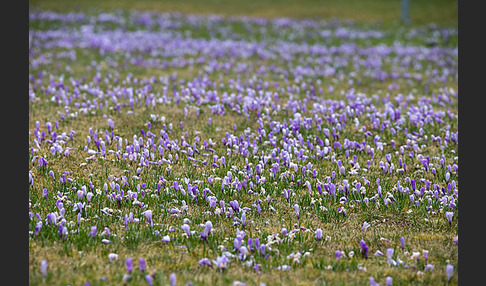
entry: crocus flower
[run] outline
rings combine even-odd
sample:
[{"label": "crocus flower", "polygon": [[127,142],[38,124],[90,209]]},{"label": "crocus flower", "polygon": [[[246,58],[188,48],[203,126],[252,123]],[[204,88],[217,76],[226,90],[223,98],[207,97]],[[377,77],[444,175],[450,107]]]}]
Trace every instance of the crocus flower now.
[{"label": "crocus flower", "polygon": [[115,260],[118,259],[118,254],[114,253],[110,253],[108,254],[108,258],[111,262],[111,260]]},{"label": "crocus flower", "polygon": [[319,227],[316,231],[316,236],[315,234],[316,239],[320,241],[322,238],[322,231]]},{"label": "crocus flower", "polygon": [[299,205],[297,204],[294,205],[294,210],[296,214],[298,220],[299,218]]},{"label": "crocus flower", "polygon": [[284,237],[287,236],[287,229],[286,228],[282,228],[281,232]]},{"label": "crocus flower", "polygon": [[209,259],[207,258],[203,258],[201,259],[200,259],[198,264],[201,266],[207,266],[212,267],[212,265]]},{"label": "crocus flower", "polygon": [[342,252],[340,250],[336,250],[335,254],[337,261],[339,261],[342,255]]},{"label": "crocus flower", "polygon": [[386,286],[392,286],[393,280],[391,276],[387,276],[385,282],[386,280]]},{"label": "crocus flower", "polygon": [[170,284],[171,286],[175,286],[176,284],[176,282],[177,278],[175,273],[171,273],[170,276]]},{"label": "crocus flower", "polygon": [[152,275],[148,274],[144,276],[146,277],[145,278],[147,282],[149,285],[149,286],[153,286],[153,279]]},{"label": "crocus flower", "polygon": [[363,221],[362,231],[366,231],[367,229],[370,225],[369,223],[365,221],[364,223]]},{"label": "crocus flower", "polygon": [[226,256],[222,255],[224,256],[219,256],[215,259],[217,260],[212,260],[213,264],[215,264],[217,268],[221,271],[224,271],[226,268],[226,264],[229,263],[229,259]]},{"label": "crocus flower", "polygon": [[181,229],[188,235],[186,236],[191,236],[190,227],[188,224],[183,224],[181,227]]},{"label": "crocus flower", "polygon": [[392,248],[388,248],[386,251],[387,259],[388,257],[387,263],[392,265],[396,265],[396,261],[392,259],[393,253],[394,253],[394,249]]},{"label": "crocus flower", "polygon": [[412,259],[413,259],[417,260],[417,264],[420,258],[420,252],[413,252],[411,258]]},{"label": "crocus flower", "polygon": [[170,242],[170,238],[169,235],[166,235],[162,237],[161,241],[164,242]]},{"label": "crocus flower", "polygon": [[450,264],[449,263],[446,267],[447,282],[448,281],[449,281],[452,276],[454,270],[454,266]]},{"label": "crocus flower", "polygon": [[150,224],[151,227],[153,227],[152,212],[151,210],[147,210],[143,212],[143,213],[147,220],[148,224]]},{"label": "crocus flower", "polygon": [[431,273],[434,269],[434,265],[430,264],[427,264],[425,267],[425,271],[430,271]]},{"label": "crocus flower", "polygon": [[130,273],[131,273],[133,269],[133,258],[129,257],[127,259],[126,257],[125,263],[129,274]]},{"label": "crocus flower", "polygon": [[446,212],[445,215],[450,225],[451,225],[453,214],[453,212]]},{"label": "crocus flower", "polygon": [[41,272],[44,279],[46,278],[47,274],[47,262],[46,260],[42,260],[40,265],[41,267]]},{"label": "crocus flower", "polygon": [[458,236],[454,236],[453,238],[453,242],[457,245],[458,245]]},{"label": "crocus flower", "polygon": [[212,223],[211,221],[207,221],[205,225],[205,227],[204,231],[200,233],[202,239],[206,240],[210,233],[211,233],[212,227]]},{"label": "crocus flower", "polygon": [[404,237],[401,237],[400,240],[401,245],[401,249],[404,250],[405,246],[405,242]]},{"label": "crocus flower", "polygon": [[362,253],[367,260],[368,256],[369,249],[365,242],[363,241],[365,240],[361,240],[360,242],[361,250],[362,248]]},{"label": "crocus flower", "polygon": [[427,265],[428,261],[429,251],[427,250],[423,250],[422,253],[424,257],[425,262]]},{"label": "crocus flower", "polygon": [[141,272],[145,272],[146,262],[146,260],[144,258],[140,257],[138,261],[139,263],[139,267],[141,271]]}]

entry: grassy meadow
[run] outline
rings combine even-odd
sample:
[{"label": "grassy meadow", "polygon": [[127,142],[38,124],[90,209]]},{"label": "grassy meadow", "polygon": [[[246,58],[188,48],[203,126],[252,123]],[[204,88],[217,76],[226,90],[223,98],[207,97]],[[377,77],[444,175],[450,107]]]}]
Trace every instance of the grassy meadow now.
[{"label": "grassy meadow", "polygon": [[286,1],[173,1],[29,1],[29,285],[458,285],[458,52],[457,1],[411,1],[411,25],[400,24],[400,1]]}]

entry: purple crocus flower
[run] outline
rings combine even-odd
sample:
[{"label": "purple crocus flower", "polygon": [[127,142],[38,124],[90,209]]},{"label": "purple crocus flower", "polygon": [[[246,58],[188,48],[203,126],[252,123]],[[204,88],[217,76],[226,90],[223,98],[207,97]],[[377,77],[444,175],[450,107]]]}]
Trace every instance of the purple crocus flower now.
[{"label": "purple crocus flower", "polygon": [[153,279],[152,275],[148,274],[144,276],[146,277],[145,278],[147,282],[149,285],[149,286],[153,286]]},{"label": "purple crocus flower", "polygon": [[393,282],[393,280],[391,276],[387,276],[385,282],[386,280],[386,286],[392,286]]},{"label": "purple crocus flower", "polygon": [[186,236],[191,236],[190,227],[188,224],[183,224],[181,227],[181,229],[188,235]]},{"label": "purple crocus flower", "polygon": [[425,262],[426,264],[428,263],[429,251],[427,250],[423,250],[422,253],[424,257]]},{"label": "purple crocus flower", "polygon": [[342,252],[340,250],[336,250],[335,254],[337,261],[339,261],[342,255]]},{"label": "purple crocus flower", "polygon": [[294,205],[294,210],[296,214],[298,221],[299,219],[299,205],[297,204]]},{"label": "purple crocus flower", "polygon": [[401,245],[401,249],[404,250],[405,246],[405,242],[404,237],[401,237],[400,240]]},{"label": "purple crocus flower", "polygon": [[153,227],[152,212],[151,210],[147,210],[143,212],[143,213],[147,220],[147,223],[150,224],[151,227]]},{"label": "purple crocus flower", "polygon": [[127,258],[126,258],[125,262],[129,275],[133,270],[133,258],[129,257]]},{"label": "purple crocus flower", "polygon": [[212,227],[212,223],[211,221],[207,221],[205,225],[205,227],[204,231],[200,233],[202,239],[206,240],[208,236],[211,232],[213,225]]},{"label": "purple crocus flower", "polygon": [[209,259],[207,258],[203,258],[201,259],[200,259],[198,264],[201,266],[208,266],[212,268],[212,265]]},{"label": "purple crocus flower", "polygon": [[386,250],[386,254],[388,258],[388,263],[390,264],[394,263],[393,259],[392,258],[394,251],[394,249],[393,248],[389,248]]},{"label": "purple crocus flower", "polygon": [[226,256],[222,255],[224,256],[219,256],[215,259],[217,260],[212,260],[213,264],[215,264],[217,268],[221,271],[224,271],[226,268],[227,263],[229,263],[229,259]]},{"label": "purple crocus flower", "polygon": [[364,240],[360,240],[361,250],[362,248],[362,253],[367,260],[368,256],[369,249]]},{"label": "purple crocus flower", "polygon": [[322,238],[322,231],[319,227],[316,231],[316,235],[315,236],[318,241],[320,241]]},{"label": "purple crocus flower", "polygon": [[453,238],[453,242],[457,245],[458,245],[458,236],[454,236]]},{"label": "purple crocus flower", "polygon": [[46,260],[42,260],[40,264],[41,270],[42,275],[44,279],[46,278],[47,274],[47,262]]},{"label": "purple crocus flower", "polygon": [[145,272],[146,264],[146,260],[144,258],[140,257],[138,261],[139,263],[139,267],[141,271],[141,272]]},{"label": "purple crocus flower", "polygon": [[453,214],[453,212],[446,212],[445,215],[450,225],[451,225]]},{"label": "purple crocus flower", "polygon": [[286,228],[282,228],[281,232],[284,237],[287,236],[287,229]]},{"label": "purple crocus flower", "polygon": [[449,263],[446,267],[447,282],[448,281],[449,281],[452,276],[454,270],[454,266],[450,264]]},{"label": "purple crocus flower", "polygon": [[171,273],[170,276],[170,284],[171,286],[175,286],[176,284],[176,282],[177,278],[175,273]]},{"label": "purple crocus flower", "polygon": [[[263,243],[260,247],[260,253],[263,255],[265,255],[266,247],[265,243],[264,245]],[[267,259],[268,255],[267,253],[267,257],[264,259]]]}]

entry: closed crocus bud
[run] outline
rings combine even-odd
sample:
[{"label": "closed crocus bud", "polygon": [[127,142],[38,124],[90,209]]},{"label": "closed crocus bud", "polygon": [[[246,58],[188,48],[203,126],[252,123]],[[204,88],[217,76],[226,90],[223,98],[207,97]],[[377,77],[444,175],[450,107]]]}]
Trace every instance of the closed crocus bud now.
[{"label": "closed crocus bud", "polygon": [[299,205],[297,204],[294,205],[294,210],[296,214],[298,220],[299,218]]},{"label": "closed crocus bud", "polygon": [[145,259],[141,257],[141,259],[140,257],[138,261],[139,263],[139,267],[141,271],[141,272],[145,272],[145,269],[146,263]]},{"label": "closed crocus bud", "polygon": [[387,276],[386,279],[386,286],[392,286],[392,284],[393,280],[391,276]]},{"label": "closed crocus bud", "polygon": [[170,276],[170,284],[171,286],[175,286],[176,284],[176,282],[177,278],[175,273],[171,273]]},{"label": "closed crocus bud", "polygon": [[153,279],[152,275],[148,274],[144,276],[146,277],[145,278],[149,286],[153,286]]},{"label": "closed crocus bud", "polygon": [[181,229],[188,235],[186,236],[191,236],[190,230],[190,226],[187,224],[183,224],[181,227]]},{"label": "closed crocus bud", "polygon": [[454,270],[454,266],[450,264],[449,263],[446,267],[447,282],[448,281],[449,281],[452,276]]},{"label": "closed crocus bud", "polygon": [[322,238],[322,231],[320,228],[316,230],[316,236],[315,234],[316,239],[320,241]]},{"label": "closed crocus bud", "polygon": [[41,274],[42,272],[43,279],[46,279],[47,273],[47,262],[46,260],[42,260],[40,265],[41,269]]},{"label": "closed crocus bud", "polygon": [[281,232],[284,237],[287,236],[287,229],[286,228],[282,228]]},{"label": "closed crocus bud", "polygon": [[336,250],[335,254],[337,261],[339,261],[342,255],[342,252],[340,250]]},{"label": "closed crocus bud", "polygon": [[125,263],[129,274],[130,273],[133,271],[133,258],[129,257],[127,259],[126,257]]},{"label": "closed crocus bud", "polygon": [[450,225],[451,225],[452,222],[453,212],[446,212],[445,215]]},{"label": "closed crocus bud", "polygon": [[428,263],[429,251],[427,250],[423,250],[422,253],[423,256],[426,264]]},{"label": "closed crocus bud", "polygon": [[92,226],[91,229],[90,235],[93,237],[95,237],[97,232],[97,226],[95,225],[96,226]]},{"label": "closed crocus bud", "polygon": [[368,257],[368,253],[369,249],[365,242],[363,241],[365,240],[361,240],[360,242],[361,250],[362,248],[362,253],[367,260]]}]

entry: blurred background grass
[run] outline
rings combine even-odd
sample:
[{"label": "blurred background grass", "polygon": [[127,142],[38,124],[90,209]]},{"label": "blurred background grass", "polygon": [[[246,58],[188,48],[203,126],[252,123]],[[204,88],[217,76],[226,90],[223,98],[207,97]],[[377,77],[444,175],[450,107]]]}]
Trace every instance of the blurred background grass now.
[{"label": "blurred background grass", "polygon": [[[246,16],[272,18],[282,17],[333,20],[331,19],[350,20],[360,23],[368,23],[373,22],[385,25],[401,25],[401,14],[402,0],[244,0],[121,0],[106,0],[102,1],[92,0],[29,0],[29,7],[62,12],[72,11],[87,12],[98,9],[111,10],[120,9],[127,10],[131,9],[143,11],[152,10],[163,12],[176,12],[195,14],[216,14],[226,16]],[[443,26],[449,26],[458,27],[458,0],[410,0],[410,15],[411,25],[425,25],[433,23]]]}]

